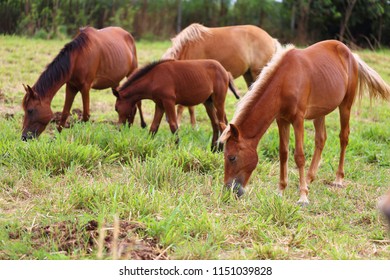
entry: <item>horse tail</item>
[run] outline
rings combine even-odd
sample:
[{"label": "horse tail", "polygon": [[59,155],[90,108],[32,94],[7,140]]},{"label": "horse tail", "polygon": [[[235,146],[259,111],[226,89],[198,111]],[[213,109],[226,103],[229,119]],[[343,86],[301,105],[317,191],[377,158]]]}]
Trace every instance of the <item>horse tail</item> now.
[{"label": "horse tail", "polygon": [[358,96],[361,98],[367,89],[371,98],[381,98],[385,100],[390,100],[390,87],[381,77],[378,73],[364,62],[357,54],[353,54],[355,59],[358,64]]},{"label": "horse tail", "polygon": [[228,71],[229,81],[229,88],[238,100],[239,98],[240,100],[240,97],[237,92],[237,90],[235,86],[233,81],[233,77],[231,73],[229,72]]}]

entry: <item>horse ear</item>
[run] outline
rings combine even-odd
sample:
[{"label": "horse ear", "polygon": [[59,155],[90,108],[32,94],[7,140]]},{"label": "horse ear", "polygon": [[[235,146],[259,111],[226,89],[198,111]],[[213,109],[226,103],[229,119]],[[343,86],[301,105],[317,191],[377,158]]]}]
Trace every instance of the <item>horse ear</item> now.
[{"label": "horse ear", "polygon": [[112,88],[112,92],[115,97],[118,98],[119,98],[119,93],[116,89]]},{"label": "horse ear", "polygon": [[236,139],[240,138],[239,137],[239,129],[233,124],[228,125],[230,126],[231,136],[232,137]]},{"label": "horse ear", "polygon": [[29,96],[27,97],[37,98],[37,95],[33,89],[28,85],[26,87],[23,83],[24,90],[25,88],[26,94]]}]

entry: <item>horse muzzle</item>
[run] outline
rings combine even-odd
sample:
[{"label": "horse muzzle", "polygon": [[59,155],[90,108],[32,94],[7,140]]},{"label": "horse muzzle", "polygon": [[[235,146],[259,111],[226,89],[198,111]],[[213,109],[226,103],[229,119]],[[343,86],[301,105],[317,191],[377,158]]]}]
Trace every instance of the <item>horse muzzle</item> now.
[{"label": "horse muzzle", "polygon": [[235,180],[232,181],[232,182],[225,185],[228,190],[233,191],[234,194],[238,196],[236,197],[241,197],[245,192],[245,191],[241,183]]}]

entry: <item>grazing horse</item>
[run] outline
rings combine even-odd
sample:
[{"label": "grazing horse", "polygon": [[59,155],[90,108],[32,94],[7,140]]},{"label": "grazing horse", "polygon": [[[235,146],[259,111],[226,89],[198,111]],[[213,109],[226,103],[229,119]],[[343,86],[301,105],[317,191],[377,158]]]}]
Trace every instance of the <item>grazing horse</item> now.
[{"label": "grazing horse", "polygon": [[[258,161],[256,148],[260,140],[275,118],[279,131],[280,180],[279,191],[281,196],[288,183],[287,165],[288,161],[289,129],[292,123],[295,136],[295,149],[294,158],[299,171],[299,182],[300,198],[298,202],[303,205],[308,204],[308,186],[315,178],[326,139],[325,116],[339,107],[341,129],[340,136],[341,153],[339,163],[334,184],[339,187],[343,186],[345,153],[350,131],[349,123],[351,108],[356,96],[362,97],[363,92],[367,88],[371,97],[380,97],[386,100],[390,99],[390,88],[375,71],[354,54],[341,42],[334,40],[320,42],[302,50],[296,49],[292,46],[287,47],[276,54],[249,91],[241,101],[230,124],[221,135],[219,141],[225,143],[224,160],[224,182],[226,186],[233,189],[239,196],[243,194],[243,189],[256,166]],[[304,119],[313,119],[315,130],[315,149],[312,161],[306,178],[304,170],[305,160],[303,145],[304,135]]]},{"label": "grazing horse", "polygon": [[[89,106],[89,94],[90,88],[97,89],[113,88],[118,86],[121,80],[125,77],[130,75],[137,67],[137,58],[135,45],[133,37],[126,31],[118,27],[109,27],[99,30],[89,27],[81,29],[79,33],[69,44],[68,42],[61,51],[42,73],[33,87],[28,86],[24,86],[26,91],[22,104],[25,113],[23,125],[22,139],[25,140],[29,138],[37,137],[43,132],[47,125],[53,117],[53,113],[50,106],[52,100],[59,89],[66,83],[66,91],[65,102],[58,130],[60,131],[65,124],[66,120],[69,115],[71,106],[78,91],[81,91],[83,106],[83,121],[89,120],[90,113]],[[146,126],[142,114],[140,104],[139,105],[142,127]]]},{"label": "grazing horse", "polygon": [[112,90],[117,99],[115,109],[118,113],[119,117],[119,123],[124,123],[127,121],[132,124],[134,117],[134,109],[135,103],[143,99],[152,99],[155,103],[155,113],[153,121],[150,128],[150,132],[153,136],[157,132],[164,112],[165,111],[170,128],[173,134],[177,131],[178,127],[175,109],[175,104],[181,104],[185,106],[193,106],[203,103],[210,119],[213,130],[213,134],[211,148],[214,151],[218,149],[222,151],[222,146],[217,147],[218,136],[222,131],[221,124],[227,123],[224,107],[228,86],[235,94],[232,80],[220,63],[214,60],[191,60],[187,61],[171,60],[162,60],[148,65],[131,75],[127,81],[120,87],[118,91]]},{"label": "grazing horse", "polygon": [[[240,76],[243,76],[248,87],[254,82],[262,69],[272,57],[280,45],[279,42],[262,29],[252,25],[244,25],[210,28],[195,23],[189,26],[179,33],[176,37],[172,39],[172,47],[167,50],[162,58],[165,59],[169,58],[181,60],[198,59],[214,59],[220,62],[226,71],[230,72],[234,79]],[[189,107],[191,123],[194,127],[196,121],[193,108]],[[180,120],[184,107],[180,105],[178,107],[178,118]]]}]

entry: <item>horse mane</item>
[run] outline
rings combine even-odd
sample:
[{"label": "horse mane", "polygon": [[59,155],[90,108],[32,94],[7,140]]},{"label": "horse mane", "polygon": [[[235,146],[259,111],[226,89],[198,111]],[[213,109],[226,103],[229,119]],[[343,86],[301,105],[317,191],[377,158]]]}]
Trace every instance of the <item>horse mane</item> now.
[{"label": "horse mane", "polygon": [[276,51],[271,59],[263,69],[256,80],[251,86],[249,90],[239,102],[238,102],[236,111],[231,122],[234,123],[240,122],[241,119],[244,118],[244,114],[248,111],[253,110],[254,104],[263,93],[263,88],[267,85],[269,81],[273,76],[281,62],[284,57],[290,50],[295,49],[294,45],[290,44],[283,46],[276,44]]},{"label": "horse mane", "polygon": [[139,69],[131,75],[130,76],[125,82],[122,86],[119,87],[119,91],[121,91],[128,87],[133,83],[138,80],[149,72],[158,65],[159,65],[166,62],[173,61],[172,59],[163,59],[161,60],[155,61]]},{"label": "horse mane", "polygon": [[193,23],[180,32],[177,36],[171,39],[172,43],[172,47],[168,49],[168,50],[163,56],[163,58],[171,58],[178,59],[179,56],[185,45],[189,43],[194,42],[201,40],[202,40],[204,35],[211,35],[211,33],[210,29],[202,25],[197,23]]},{"label": "horse mane", "polygon": [[61,81],[68,75],[71,69],[71,54],[76,51],[84,49],[88,45],[90,41],[85,31],[89,28],[82,28],[77,36],[70,42],[65,45],[51,63],[47,65],[45,70],[41,74],[37,81],[33,87],[37,93],[39,97],[44,97],[46,93],[52,86],[52,85]]}]

